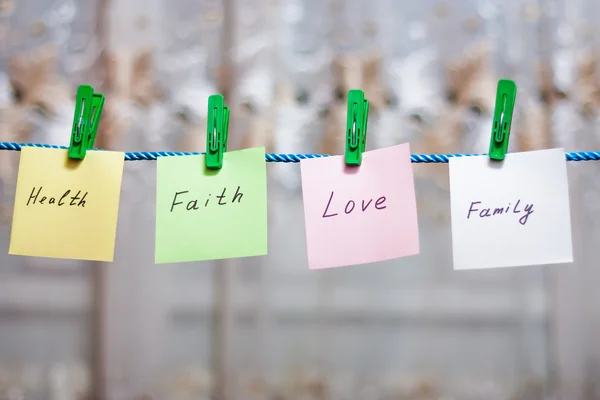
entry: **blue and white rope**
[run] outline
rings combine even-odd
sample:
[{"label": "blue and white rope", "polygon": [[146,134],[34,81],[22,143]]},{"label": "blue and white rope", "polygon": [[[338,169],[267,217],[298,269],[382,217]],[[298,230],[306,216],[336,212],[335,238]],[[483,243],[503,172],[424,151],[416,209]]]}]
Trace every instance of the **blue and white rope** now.
[{"label": "blue and white rope", "polygon": [[[125,152],[125,161],[151,161],[155,160],[159,157],[176,156],[183,156],[205,154],[198,152],[180,152],[157,151],[153,152]],[[448,163],[450,158],[486,155],[484,154],[463,154],[457,153],[455,154],[411,154],[411,159],[412,163]],[[297,163],[304,159],[309,159],[329,157],[331,155],[325,154],[292,154],[268,153],[264,155],[267,162]],[[67,146],[44,144],[5,142],[0,142],[0,150],[19,151],[24,147],[52,148],[57,149],[68,149]],[[565,153],[567,161],[600,161],[600,152],[596,151],[583,151],[581,152],[569,152]]]}]

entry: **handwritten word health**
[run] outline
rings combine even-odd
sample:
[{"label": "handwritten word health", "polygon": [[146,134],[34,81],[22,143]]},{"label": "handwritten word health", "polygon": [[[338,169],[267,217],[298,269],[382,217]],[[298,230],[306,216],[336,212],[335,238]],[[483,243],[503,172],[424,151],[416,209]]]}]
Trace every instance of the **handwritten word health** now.
[{"label": "handwritten word health", "polygon": [[528,221],[528,217],[534,212],[533,208],[534,204],[526,204],[522,210],[519,208],[521,201],[519,198],[513,207],[510,202],[507,206],[499,207],[484,207],[478,208],[477,205],[481,205],[480,201],[471,202],[467,215],[468,220],[472,215],[481,218],[486,218],[499,215],[514,214],[519,214],[524,213],[518,220],[521,225],[525,225]]},{"label": "handwritten word health", "polygon": [[36,187],[33,188],[26,204],[27,206],[34,205],[37,203],[44,205],[55,205],[60,207],[64,205],[80,207],[85,207],[88,192],[85,192],[82,196],[82,191],[78,190],[76,194],[72,196],[70,196],[73,192],[69,189],[59,196],[42,195],[42,185],[36,191]]}]

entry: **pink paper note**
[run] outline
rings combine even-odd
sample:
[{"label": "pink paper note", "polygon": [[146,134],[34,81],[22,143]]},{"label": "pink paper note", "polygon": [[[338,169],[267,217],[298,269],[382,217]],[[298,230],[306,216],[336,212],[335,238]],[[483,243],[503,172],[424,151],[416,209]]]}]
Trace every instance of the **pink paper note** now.
[{"label": "pink paper note", "polygon": [[413,173],[410,158],[409,144],[400,145],[363,153],[362,165],[358,167],[346,167],[343,155],[325,158],[301,160],[301,168],[309,269],[320,269],[368,263],[403,257],[419,253],[419,236]]}]

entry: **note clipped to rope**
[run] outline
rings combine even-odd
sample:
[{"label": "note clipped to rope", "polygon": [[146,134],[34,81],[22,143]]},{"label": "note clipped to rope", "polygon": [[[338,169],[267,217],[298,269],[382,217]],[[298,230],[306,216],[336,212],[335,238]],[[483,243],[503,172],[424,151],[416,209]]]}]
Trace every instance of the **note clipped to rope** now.
[{"label": "note clipped to rope", "polygon": [[449,161],[453,255],[455,270],[563,263],[572,262],[573,257],[568,183],[565,154],[563,149],[547,150],[507,154],[503,162],[494,161],[485,156],[453,158]]},{"label": "note clipped to rope", "polygon": [[27,147],[23,147],[21,151],[15,199],[9,254],[28,256],[113,262],[120,196],[124,164],[124,152],[88,151],[84,160],[72,160],[68,158],[67,150]]},{"label": "note clipped to rope", "polygon": [[177,157],[159,157],[157,161],[157,196],[155,261],[157,264],[221,259],[265,255],[267,251],[267,193],[265,149],[261,147],[228,152],[224,152],[223,167],[219,170],[206,169],[204,155]]},{"label": "note clipped to rope", "polygon": [[412,255],[419,253],[419,239],[415,192],[409,144],[395,146],[363,153],[362,165],[355,167],[347,167],[343,156],[301,160],[301,170],[307,243],[308,262],[310,270],[370,263]]}]

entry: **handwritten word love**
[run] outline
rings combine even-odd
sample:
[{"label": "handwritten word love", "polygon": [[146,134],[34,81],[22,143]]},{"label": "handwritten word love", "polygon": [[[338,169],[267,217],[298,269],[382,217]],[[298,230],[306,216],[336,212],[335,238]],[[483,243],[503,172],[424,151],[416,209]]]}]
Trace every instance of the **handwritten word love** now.
[{"label": "handwritten word love", "polygon": [[[186,211],[193,211],[199,209],[198,202],[202,203],[202,199],[195,198],[187,201],[185,208]],[[178,196],[181,196],[185,194],[189,193],[189,191],[182,191],[180,192],[175,192],[170,211],[173,212],[176,206],[184,204],[184,201],[177,201]],[[227,204],[226,200],[224,200],[226,196],[226,188],[223,188],[222,194],[218,195],[214,197],[218,199],[217,205],[222,206]],[[244,194],[240,192],[240,187],[239,185],[231,200],[231,203],[237,202],[240,203]],[[204,208],[208,207],[212,194],[209,193],[204,203]]]},{"label": "handwritten word love", "polygon": [[[471,202],[471,204],[467,215],[467,219],[469,219],[472,213],[477,216],[481,218],[485,218],[494,216],[499,215],[505,215],[510,213],[515,214],[519,214],[523,211],[519,210],[520,200],[519,198],[513,208],[510,202],[506,207],[492,208],[481,208],[483,209],[474,208],[474,206],[482,203],[479,201]],[[523,210],[525,214],[519,218],[519,222],[521,225],[525,225],[528,219],[529,215],[533,213],[533,209],[534,203],[530,204],[526,204]]]},{"label": "handwritten word love", "polygon": [[[332,214],[327,214],[332,202],[334,196],[334,192],[332,191],[324,212],[322,217],[324,218],[337,216],[338,214],[337,212]],[[350,214],[355,210],[356,204],[354,200],[348,200],[344,208],[344,214]],[[381,196],[375,201],[374,208],[378,210],[382,210],[388,207],[382,204],[386,201],[386,196]],[[361,200],[361,206],[362,212],[365,212],[373,201],[372,197],[365,204],[365,200]]]},{"label": "handwritten word love", "polygon": [[[36,189],[34,186],[25,206],[34,205],[37,203],[44,205],[55,205],[60,207],[64,205],[80,207],[85,207],[86,202],[85,199],[88,193],[89,192],[85,192],[80,198],[81,190],[78,190],[76,195],[69,197],[71,190],[68,190],[59,197],[45,196],[41,196],[42,187],[40,186],[36,194]],[[70,201],[66,200],[70,198]]]}]

